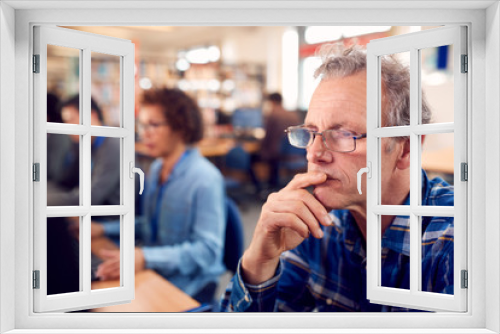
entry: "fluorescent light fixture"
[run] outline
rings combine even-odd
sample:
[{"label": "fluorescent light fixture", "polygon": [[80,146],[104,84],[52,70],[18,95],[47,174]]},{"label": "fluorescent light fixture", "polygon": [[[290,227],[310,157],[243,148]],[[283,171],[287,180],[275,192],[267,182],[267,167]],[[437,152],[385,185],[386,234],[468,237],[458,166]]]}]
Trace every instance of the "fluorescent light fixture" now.
[{"label": "fluorescent light fixture", "polygon": [[216,46],[211,46],[209,47],[196,48],[186,51],[186,58],[190,63],[199,64],[204,64],[217,61],[220,59],[220,49]]},{"label": "fluorescent light fixture", "polygon": [[180,71],[185,71],[189,69],[190,68],[190,64],[185,58],[181,58],[177,60],[176,64],[176,68]]},{"label": "fluorescent light fixture", "polygon": [[366,35],[379,32],[385,32],[390,30],[392,26],[349,26],[347,27],[342,27],[343,29],[342,34],[343,32],[343,37],[348,38],[357,36]]},{"label": "fluorescent light fixture", "polygon": [[307,110],[313,93],[322,78],[314,78],[314,73],[317,68],[321,65],[321,58],[317,57],[308,57],[303,60],[302,65],[302,94],[300,104],[300,109]]},{"label": "fluorescent light fixture", "polygon": [[282,41],[282,89],[283,105],[285,109],[293,110],[297,108],[298,96],[298,71],[299,49],[299,43],[298,34],[295,29],[289,29],[283,34]]},{"label": "fluorescent light fixture", "polygon": [[219,60],[221,54],[219,48],[216,46],[211,46],[207,48],[208,60],[211,62],[215,62]]},{"label": "fluorescent light fixture", "polygon": [[191,86],[189,82],[187,80],[183,79],[182,79],[177,82],[177,84],[178,88],[183,91],[187,91],[191,90]]},{"label": "fluorescent light fixture", "polygon": [[139,80],[139,85],[142,89],[147,90],[151,88],[152,87],[152,83],[150,79],[146,77],[144,77]]},{"label": "fluorescent light fixture", "polygon": [[305,39],[306,43],[311,44],[321,43],[321,42],[338,40],[342,38],[342,27],[334,26],[312,26],[306,28],[305,33]]},{"label": "fluorescent light fixture", "polygon": [[222,90],[227,91],[225,92],[230,92],[234,90],[236,85],[234,81],[230,79],[227,79],[223,81],[222,86]]},{"label": "fluorescent light fixture", "polygon": [[208,80],[207,85],[208,90],[215,92],[216,92],[220,89],[221,85],[220,81],[215,79],[210,79],[212,80]]},{"label": "fluorescent light fixture", "polygon": [[331,41],[335,41],[344,38],[349,38],[357,36],[372,34],[373,33],[389,31],[391,28],[391,26],[313,26],[311,27],[307,27],[305,31],[305,39],[306,43],[310,44],[314,44]]}]

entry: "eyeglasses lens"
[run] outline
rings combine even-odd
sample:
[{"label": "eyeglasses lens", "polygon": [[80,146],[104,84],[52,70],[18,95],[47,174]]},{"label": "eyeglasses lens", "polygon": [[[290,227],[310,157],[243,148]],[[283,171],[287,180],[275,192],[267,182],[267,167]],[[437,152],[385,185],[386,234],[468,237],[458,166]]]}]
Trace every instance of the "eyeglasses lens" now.
[{"label": "eyeglasses lens", "polygon": [[291,130],[288,132],[288,137],[291,145],[301,148],[306,148],[308,145],[311,139],[312,134],[306,129],[300,128],[296,128]]},{"label": "eyeglasses lens", "polygon": [[352,136],[347,136],[340,132],[328,131],[324,131],[324,138],[326,142],[327,147],[331,150],[339,152],[349,152],[354,150],[355,140],[353,140]]}]

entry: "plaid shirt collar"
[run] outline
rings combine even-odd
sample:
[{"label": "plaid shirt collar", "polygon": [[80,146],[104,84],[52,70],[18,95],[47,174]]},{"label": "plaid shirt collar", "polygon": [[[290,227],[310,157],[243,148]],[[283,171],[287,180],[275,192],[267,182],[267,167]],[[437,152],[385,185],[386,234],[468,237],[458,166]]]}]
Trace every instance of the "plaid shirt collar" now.
[{"label": "plaid shirt collar", "polygon": [[[410,216],[396,216],[395,218],[385,232],[382,238],[382,248],[387,248],[406,256],[410,256]],[[428,202],[431,196],[430,190],[433,188],[424,170],[422,170],[422,203],[429,206]],[[424,219],[423,218],[422,223],[425,225],[421,227],[424,232],[430,220]],[[410,205],[410,195],[409,193],[402,205]]]},{"label": "plaid shirt collar", "polygon": [[[386,230],[382,238],[382,248],[387,248],[403,255],[410,256],[410,216],[396,216],[393,220],[391,224]],[[353,254],[351,255],[362,259],[366,259],[366,242],[361,233],[351,213],[347,210],[338,210],[338,219],[334,219],[335,227],[344,230],[346,249]],[[430,191],[432,187],[426,173],[422,169],[422,180],[423,186],[422,190],[423,198],[422,202],[427,204],[429,197],[431,196]],[[402,205],[410,205],[410,197],[409,193]],[[424,220],[424,224],[427,224],[427,220]],[[426,226],[422,226],[424,231]]]}]

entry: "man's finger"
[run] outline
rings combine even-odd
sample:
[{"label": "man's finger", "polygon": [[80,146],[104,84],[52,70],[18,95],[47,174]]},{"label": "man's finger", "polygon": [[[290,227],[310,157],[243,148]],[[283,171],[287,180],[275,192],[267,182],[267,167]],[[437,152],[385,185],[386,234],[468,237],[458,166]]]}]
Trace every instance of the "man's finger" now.
[{"label": "man's finger", "polygon": [[112,258],[119,257],[119,253],[120,254],[118,250],[112,250],[104,249],[99,252],[100,257],[105,258]]},{"label": "man's finger", "polygon": [[119,272],[120,266],[120,262],[118,261],[107,261],[99,265],[99,266],[96,272],[96,276],[102,278],[102,279],[106,279],[106,277],[113,276],[113,273]]},{"label": "man's finger", "polygon": [[306,173],[300,174],[295,175],[288,185],[284,188],[289,189],[297,189],[306,188],[312,185],[317,185],[322,183],[326,181],[327,177],[326,173],[318,172],[310,172]]},{"label": "man's finger", "polygon": [[301,201],[308,207],[310,211],[322,225],[326,226],[330,226],[332,222],[331,218],[328,214],[328,212],[324,206],[311,194],[305,190],[297,190],[293,191],[283,192],[277,200],[279,206],[282,201]]},{"label": "man's finger", "polygon": [[304,239],[309,236],[309,229],[307,225],[298,217],[292,213],[271,213],[274,217],[275,226],[281,228],[285,227],[290,229],[294,231]]},{"label": "man's finger", "polygon": [[[307,227],[313,236],[317,238],[321,238],[323,234],[317,219],[313,214],[309,208],[303,201],[299,200],[291,200],[289,201],[282,201],[276,202],[277,205],[270,207],[271,211],[277,213],[292,213],[298,217]],[[326,210],[322,209],[324,210],[326,216]]]}]

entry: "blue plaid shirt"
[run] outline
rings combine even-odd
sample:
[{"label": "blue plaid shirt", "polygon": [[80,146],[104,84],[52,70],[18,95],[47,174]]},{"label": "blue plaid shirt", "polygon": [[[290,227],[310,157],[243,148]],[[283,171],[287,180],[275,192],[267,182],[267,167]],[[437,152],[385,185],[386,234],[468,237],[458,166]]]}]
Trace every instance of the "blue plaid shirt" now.
[{"label": "blue plaid shirt", "polygon": [[[247,311],[254,312],[277,311],[291,311],[295,312],[308,311],[356,311],[365,312],[388,311],[413,311],[409,309],[369,303],[366,297],[366,248],[365,241],[349,211],[345,210],[332,211],[335,217],[333,226],[323,227],[324,237],[320,239],[310,237],[294,249],[283,253],[275,277],[259,285],[246,284],[242,279],[240,266],[221,299],[220,311]],[[453,217],[422,217],[422,252],[423,291],[453,294],[454,285],[453,276]],[[409,232],[410,220],[408,216],[397,216],[383,235],[382,244],[382,286],[409,289],[410,273],[410,236]],[[422,205],[454,206],[453,187],[440,178],[429,180],[423,170]],[[409,206],[409,195],[404,204]]]}]

